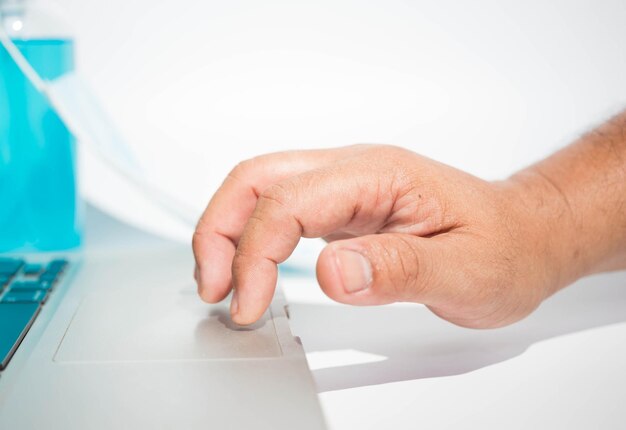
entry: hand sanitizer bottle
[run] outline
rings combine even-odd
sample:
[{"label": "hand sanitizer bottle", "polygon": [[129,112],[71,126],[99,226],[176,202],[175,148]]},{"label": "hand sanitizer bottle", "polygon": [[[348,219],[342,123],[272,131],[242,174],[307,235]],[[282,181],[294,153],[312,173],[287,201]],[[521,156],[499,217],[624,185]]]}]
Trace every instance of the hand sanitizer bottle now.
[{"label": "hand sanitizer bottle", "polygon": [[[42,251],[65,250],[79,247],[81,243],[81,209],[77,186],[75,140],[41,93],[36,90],[10,57],[4,48],[0,45],[0,251]],[[74,42],[66,30],[52,14],[40,6],[37,1],[25,0],[0,0],[0,25],[35,70],[45,79],[57,78],[74,69]]]}]

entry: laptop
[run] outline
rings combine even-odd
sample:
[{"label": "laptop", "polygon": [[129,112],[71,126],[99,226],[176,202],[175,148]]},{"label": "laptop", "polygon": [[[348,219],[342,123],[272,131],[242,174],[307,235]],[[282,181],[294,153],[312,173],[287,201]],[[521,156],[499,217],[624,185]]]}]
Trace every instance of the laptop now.
[{"label": "laptop", "polygon": [[193,260],[190,247],[165,243],[150,248],[78,253],[0,255],[0,429],[223,429],[323,429],[325,425],[313,382],[300,341],[290,332],[288,309],[279,287],[272,305],[259,321],[250,327],[239,327],[230,321],[228,302],[212,305],[204,303],[198,298],[192,276]]}]

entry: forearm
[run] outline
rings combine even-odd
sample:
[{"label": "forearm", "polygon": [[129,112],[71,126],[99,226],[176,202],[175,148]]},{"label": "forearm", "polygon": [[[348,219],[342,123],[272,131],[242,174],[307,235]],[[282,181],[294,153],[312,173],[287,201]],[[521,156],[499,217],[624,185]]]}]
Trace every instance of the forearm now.
[{"label": "forearm", "polygon": [[599,272],[626,268],[626,111],[582,137],[578,141],[537,164],[515,175],[514,179],[533,183],[550,197],[543,208],[537,209],[544,214],[549,218],[544,220],[552,252],[556,255],[562,274],[558,289],[580,277]]}]

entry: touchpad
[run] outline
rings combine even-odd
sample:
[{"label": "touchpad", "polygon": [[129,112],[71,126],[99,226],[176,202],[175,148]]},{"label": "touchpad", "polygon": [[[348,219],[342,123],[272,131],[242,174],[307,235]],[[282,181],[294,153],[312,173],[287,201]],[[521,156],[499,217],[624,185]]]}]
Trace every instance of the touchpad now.
[{"label": "touchpad", "polygon": [[228,308],[229,300],[213,306],[202,302],[197,295],[194,288],[190,286],[180,290],[159,289],[151,290],[145,288],[109,291],[96,291],[87,295],[79,307],[67,331],[55,356],[55,361],[60,362],[203,360],[221,359],[275,357],[281,355],[281,350],[269,309],[258,322],[251,326],[239,327],[231,321]]}]

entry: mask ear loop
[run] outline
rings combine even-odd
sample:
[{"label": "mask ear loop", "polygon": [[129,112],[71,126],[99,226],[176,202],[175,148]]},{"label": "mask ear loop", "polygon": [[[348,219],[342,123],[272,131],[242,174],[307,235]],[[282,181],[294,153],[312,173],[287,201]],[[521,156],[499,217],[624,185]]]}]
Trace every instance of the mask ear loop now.
[{"label": "mask ear loop", "polygon": [[[66,112],[71,109],[58,102],[55,97],[51,96],[50,83],[42,78],[23,55],[10,38],[0,23],[0,44],[5,48],[16,65],[36,89],[40,93],[44,96],[51,106],[78,141],[92,148],[100,157],[107,164],[137,187],[149,200],[183,224],[188,228],[195,229],[196,219],[194,215],[195,211],[191,209],[177,198],[159,188],[143,174],[117,159],[99,146],[90,133],[74,120],[71,120],[72,115]],[[115,128],[101,112],[95,119],[103,124],[113,132]],[[87,101],[89,93],[85,87],[81,85],[82,98]]]}]

